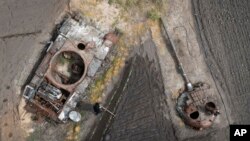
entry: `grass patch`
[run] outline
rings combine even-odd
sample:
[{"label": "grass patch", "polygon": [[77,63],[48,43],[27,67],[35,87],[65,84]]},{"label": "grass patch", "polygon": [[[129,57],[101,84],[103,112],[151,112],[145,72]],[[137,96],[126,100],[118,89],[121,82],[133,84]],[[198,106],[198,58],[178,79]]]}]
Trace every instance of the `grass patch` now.
[{"label": "grass patch", "polygon": [[60,55],[59,60],[59,61],[61,64],[65,64],[67,61],[67,59],[62,56],[64,55]]},{"label": "grass patch", "polygon": [[140,0],[126,0],[126,7],[130,7],[135,6],[139,3]]},{"label": "grass patch", "polygon": [[107,84],[111,82],[113,77],[117,76],[121,68],[122,66],[123,68],[124,58],[125,57],[123,57],[117,56],[119,57],[115,57],[110,68],[101,76],[98,78],[92,86],[90,92],[90,102],[93,103],[99,102],[100,98],[101,98]]},{"label": "grass patch", "polygon": [[155,21],[160,19],[160,14],[157,10],[153,9],[152,9],[148,11],[147,14],[147,18],[151,19],[151,20]]},{"label": "grass patch", "polygon": [[162,5],[162,3],[166,2],[163,0],[151,0],[152,2],[153,3],[161,7]]},{"label": "grass patch", "polygon": [[110,4],[113,4],[115,0],[108,0],[109,5]]},{"label": "grass patch", "polygon": [[148,7],[148,5],[152,5],[154,7],[158,7],[156,8],[160,10],[162,7],[164,2],[166,2],[166,0],[109,0],[108,3],[111,4],[116,4],[120,6],[121,7],[126,10],[133,9],[133,8],[143,10],[141,11],[142,13],[144,8],[148,9],[145,7]]},{"label": "grass patch", "polygon": [[[106,86],[110,84],[110,82],[112,82],[113,77],[117,77],[119,73],[123,67],[125,63],[125,59],[128,55],[129,49],[130,49],[128,45],[123,39],[124,35],[121,35],[121,37],[118,42],[116,47],[117,49],[117,55],[115,55],[114,60],[113,58],[110,66],[104,73],[104,74],[98,77],[94,84],[91,85],[90,90],[90,101],[91,103],[100,102],[102,95],[105,90]],[[120,32],[122,31],[118,31]],[[121,34],[123,33],[119,33]]]},{"label": "grass patch", "polygon": [[142,3],[144,2],[141,0],[109,0],[108,3],[111,4],[116,4],[123,8],[123,9],[128,10],[132,8],[132,7],[136,7]]},{"label": "grass patch", "polygon": [[42,130],[40,128],[36,128],[34,132],[29,135],[26,140],[29,141],[36,141],[41,138],[41,136]]},{"label": "grass patch", "polygon": [[70,126],[69,130],[68,128],[68,134],[65,140],[66,141],[75,141],[79,140],[79,136],[81,128],[81,125],[78,123],[72,123]]}]

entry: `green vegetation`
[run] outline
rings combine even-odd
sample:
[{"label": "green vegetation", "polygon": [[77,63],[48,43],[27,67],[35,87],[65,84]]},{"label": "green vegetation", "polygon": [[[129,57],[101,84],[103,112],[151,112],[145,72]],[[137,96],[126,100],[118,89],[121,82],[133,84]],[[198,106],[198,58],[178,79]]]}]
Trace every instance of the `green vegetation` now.
[{"label": "green vegetation", "polygon": [[122,30],[119,28],[115,27],[115,31],[118,35],[122,36],[124,34]]},{"label": "green vegetation", "polygon": [[162,6],[162,3],[164,3],[164,0],[150,0],[159,6]]},{"label": "green vegetation", "polygon": [[[166,0],[109,0],[109,4],[114,4],[118,5],[124,10],[128,12],[131,16],[135,13],[140,14],[140,16],[144,16],[144,15],[149,19],[155,21],[159,19],[161,15],[160,12],[161,14],[164,10],[163,7],[165,4]],[[118,21],[116,19],[113,24],[112,26],[116,25]]]},{"label": "green vegetation", "polygon": [[64,57],[63,57],[62,53],[59,58],[61,64],[65,64],[65,63],[69,61]]},{"label": "green vegetation", "polygon": [[[117,76],[124,65],[125,61],[125,58],[128,56],[129,48],[126,43],[123,39],[124,36],[121,36],[121,37],[117,44],[117,49],[116,47],[118,54],[112,59],[111,66],[102,74],[104,75],[99,76],[91,86],[89,91],[90,97],[90,102],[93,103],[99,102],[100,98],[102,98],[102,95],[105,90],[106,86],[112,81],[113,77]],[[115,31],[117,32],[122,32],[120,31]],[[117,28],[116,30],[118,30]],[[121,34],[123,33],[119,33]]]},{"label": "green vegetation", "polygon": [[126,0],[125,6],[126,5],[128,7],[134,6],[138,4],[139,4],[140,0]]},{"label": "green vegetation", "polygon": [[155,21],[156,19],[157,21],[160,17],[160,16],[159,12],[154,9],[153,9],[147,12],[147,18],[148,18]]},{"label": "green vegetation", "polygon": [[146,0],[109,0],[108,3],[111,4],[117,4],[126,9],[133,7],[136,7],[144,5],[146,3],[150,3],[154,5],[156,5],[160,7],[161,7],[163,2],[165,1],[163,0],[148,0],[150,1]]},{"label": "green vegetation", "polygon": [[32,133],[27,137],[27,141],[37,141],[37,139],[39,139],[41,137],[42,133],[41,134],[42,130],[40,128],[36,128],[34,132]]},{"label": "green vegetation", "polygon": [[113,4],[114,2],[114,0],[109,0],[108,2],[109,4]]},{"label": "green vegetation", "polygon": [[108,3],[111,4],[117,4],[126,10],[130,9],[132,7],[136,7],[142,3],[143,3],[143,0],[109,0]]}]

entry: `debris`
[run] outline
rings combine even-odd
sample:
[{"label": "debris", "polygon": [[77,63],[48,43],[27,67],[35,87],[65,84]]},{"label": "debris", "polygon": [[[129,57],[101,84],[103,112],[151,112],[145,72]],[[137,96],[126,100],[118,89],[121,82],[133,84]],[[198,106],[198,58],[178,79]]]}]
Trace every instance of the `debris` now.
[{"label": "debris", "polygon": [[176,48],[174,43],[170,37],[165,23],[164,23],[162,19],[161,20],[168,39],[172,48],[176,62],[179,67],[182,76],[186,86],[186,90],[183,91],[185,92],[180,93],[180,95],[177,101],[176,108],[177,111],[180,116],[184,121],[186,124],[196,129],[200,130],[211,127],[215,119],[215,118],[219,113],[218,107],[216,107],[216,104],[212,101],[208,100],[212,99],[212,95],[209,90],[209,86],[204,84],[205,83],[197,83],[193,85],[185,72],[185,71],[177,53]]},{"label": "debris", "polygon": [[96,115],[97,115],[103,111],[107,112],[113,116],[115,117],[115,114],[113,113],[109,110],[98,103],[95,103],[93,106],[94,111]]},{"label": "debris", "polygon": [[177,105],[176,108],[178,113],[185,123],[195,129],[201,130],[212,126],[216,116],[220,113],[219,112],[218,108],[214,102],[209,101],[209,97],[210,95],[208,89],[210,88],[205,86],[207,85],[196,85],[193,90],[194,91],[184,91],[179,97],[177,101]]},{"label": "debris", "polygon": [[81,120],[81,116],[80,113],[79,113],[75,111],[71,111],[69,114],[69,118],[73,121],[75,122],[79,122]]},{"label": "debris", "polygon": [[[66,122],[68,118],[75,122],[79,122],[81,118],[81,114],[74,110],[80,98],[80,94],[84,92],[90,81],[94,77],[96,72],[105,58],[108,52],[110,47],[114,45],[118,39],[114,33],[107,33],[106,35],[92,26],[88,26],[82,21],[77,22],[69,17],[63,24],[59,31],[63,31],[63,33],[59,33],[56,39],[50,45],[46,53],[34,74],[29,84],[25,88],[23,92],[23,96],[26,100],[26,104],[25,109],[30,112],[50,118],[58,122]],[[111,40],[107,47],[104,43],[106,40]],[[111,34],[113,38],[110,38]],[[98,59],[94,58],[98,56]],[[84,88],[80,87],[84,86]]]}]

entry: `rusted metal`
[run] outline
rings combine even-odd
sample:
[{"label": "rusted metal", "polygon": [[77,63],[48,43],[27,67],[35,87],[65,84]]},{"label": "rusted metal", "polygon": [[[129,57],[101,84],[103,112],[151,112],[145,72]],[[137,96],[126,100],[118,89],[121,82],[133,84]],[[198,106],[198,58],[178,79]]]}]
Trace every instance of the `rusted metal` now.
[{"label": "rusted metal", "polygon": [[178,66],[178,69],[180,69],[182,76],[185,82],[187,88],[191,88],[190,87],[189,85],[191,84],[189,79],[188,78],[185,70],[180,60],[180,59],[177,54],[176,47],[173,41],[170,37],[170,35],[167,29],[167,26],[163,20],[164,19],[160,19],[160,20],[162,24],[168,40],[169,40],[171,46],[174,53],[176,62]]},{"label": "rusted metal", "polygon": [[[69,117],[69,113],[74,110],[79,99],[79,94],[83,92],[90,82],[90,78],[94,76],[100,65],[97,66],[95,63],[96,58],[98,58],[100,62],[103,61],[112,45],[117,42],[118,38],[114,33],[108,33],[105,37],[98,30],[93,27],[83,26],[72,19],[68,19],[65,24],[61,31],[64,32],[59,34],[55,41],[51,43],[49,47],[46,52],[47,54],[42,58],[41,62],[38,66],[30,83],[26,86],[24,90],[23,95],[27,102],[25,108],[26,110],[36,114],[45,116],[59,122],[65,122]],[[86,76],[88,70],[92,76]],[[105,41],[109,41],[108,45],[104,45]],[[87,69],[90,64],[91,70]],[[89,33],[90,29],[94,33]],[[84,81],[82,85],[82,81]]]},{"label": "rusted metal", "polygon": [[[29,98],[27,95],[26,98],[28,101],[27,106],[31,107],[35,109],[34,113],[39,113],[47,117],[49,117],[56,121],[58,121],[58,115],[62,110],[66,101],[70,98],[74,91],[74,90],[78,84],[82,81],[85,76],[86,72],[87,64],[85,63],[85,59],[83,54],[69,42],[66,41],[63,45],[63,49],[60,50],[56,52],[55,51],[53,56],[49,53],[45,56],[41,64],[37,70],[36,73],[41,77],[37,78],[40,80],[33,83],[31,82],[34,88],[35,94],[35,96]],[[66,59],[67,58],[73,58],[74,56],[64,54],[67,50],[67,52],[72,52],[73,54],[74,55],[78,55],[81,59],[81,60],[84,65],[83,71],[84,71],[77,81],[71,84],[64,84],[56,81],[55,78],[55,73],[59,74],[58,72],[52,73],[55,68],[55,61],[57,61],[58,57],[58,55],[63,54]],[[75,59],[76,63],[73,62],[69,69],[72,70],[71,74],[78,74],[80,69],[77,63],[80,60],[76,60]],[[65,80],[68,79],[65,75],[61,77],[65,77]],[[32,86],[28,85],[27,87],[28,89]],[[53,47],[50,49],[53,50]]]},{"label": "rusted metal", "polygon": [[209,101],[209,97],[211,97],[211,95],[208,87],[204,84],[205,85],[197,85],[195,86],[193,91],[185,91],[181,93],[177,101],[177,111],[186,124],[194,128],[200,130],[211,127],[216,117],[219,113],[219,109],[218,108],[214,102]]},{"label": "rusted metal", "polygon": [[[72,45],[71,41],[66,41],[63,46],[61,50],[56,53],[52,58],[49,65],[48,70],[45,75],[46,78],[49,79],[52,84],[59,88],[63,88],[72,93],[77,85],[83,80],[85,76],[87,71],[88,63],[85,58],[83,53],[82,50],[79,49]],[[63,83],[59,82],[55,79],[55,73],[54,75],[55,67],[57,66],[55,66],[60,56],[61,55],[66,52],[70,52],[70,53],[78,55],[81,58],[84,65],[84,71],[82,75],[83,76],[80,76],[78,81],[74,83],[68,84]],[[61,76],[59,77],[65,77],[64,81],[65,80],[68,78],[59,73],[56,74]],[[65,56],[65,53],[64,56],[66,58],[71,56]]]},{"label": "rusted metal", "polygon": [[215,119],[215,118],[219,113],[219,111],[214,102],[208,100],[212,97],[209,90],[209,86],[203,83],[198,83],[194,85],[191,82],[189,78],[188,78],[183,66],[177,53],[175,45],[173,41],[170,37],[170,35],[167,29],[166,23],[161,19],[161,22],[165,31],[167,38],[169,41],[173,51],[177,65],[178,65],[180,70],[181,70],[181,74],[185,83],[186,89],[180,95],[177,101],[176,109],[181,118],[183,119],[186,124],[196,129],[200,130],[211,127]]}]

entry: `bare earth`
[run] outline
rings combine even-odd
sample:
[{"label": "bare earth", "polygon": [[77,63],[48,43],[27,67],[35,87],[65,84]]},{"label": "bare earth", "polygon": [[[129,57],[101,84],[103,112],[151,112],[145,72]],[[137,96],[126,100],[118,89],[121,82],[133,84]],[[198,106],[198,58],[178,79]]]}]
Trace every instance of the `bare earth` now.
[{"label": "bare earth", "polygon": [[1,81],[0,88],[0,141],[9,141],[24,140],[24,133],[20,126],[23,114],[18,110],[18,106],[20,102],[20,88],[23,83],[27,77],[33,65],[36,60],[39,53],[44,46],[41,42],[47,42],[50,38],[50,32],[55,25],[55,20],[61,13],[65,8],[66,0],[32,0],[34,1],[26,0],[1,0],[0,3],[0,58],[1,62],[0,69],[1,73],[0,74]]},{"label": "bare earth", "polygon": [[[117,116],[107,130],[103,126],[101,129],[108,139],[109,135],[112,141],[133,140],[155,140],[164,141],[169,140],[173,141],[177,140],[182,141],[227,141],[229,136],[228,124],[249,124],[250,120],[250,112],[249,108],[250,94],[250,50],[249,46],[250,38],[250,19],[250,0],[185,0],[181,1],[169,0],[166,15],[163,16],[171,36],[176,44],[178,53],[189,78],[193,82],[203,81],[209,84],[220,106],[221,114],[214,125],[210,129],[203,131],[196,131],[184,125],[183,121],[177,115],[175,109],[175,103],[178,96],[178,91],[183,88],[183,81],[177,69],[168,45],[164,39],[164,35],[159,27],[151,26],[152,38],[143,39],[142,44],[132,60],[129,72],[132,72],[124,80],[124,85],[117,88],[123,90],[122,95],[118,105],[115,107]],[[25,134],[30,131],[25,131],[24,121],[28,119],[27,114],[20,107],[20,89],[28,76],[36,60],[38,55],[44,47],[44,43],[50,39],[50,32],[54,28],[56,21],[67,5],[67,0],[2,0],[0,3],[0,76],[1,80],[0,89],[0,141],[20,141],[25,140]],[[38,137],[41,140],[62,140],[67,133],[61,132],[63,125],[50,127],[47,131],[47,126],[44,126],[44,132],[38,133]],[[97,133],[96,139],[100,140],[103,136]],[[44,134],[43,139],[40,136]]]},{"label": "bare earth", "polygon": [[250,20],[250,14],[249,9],[250,3],[248,0],[236,1],[238,0],[206,1],[207,0],[198,1],[194,0],[193,3],[194,9],[194,13],[196,17],[197,25],[197,30],[198,36],[200,40],[200,46],[204,52],[207,64],[209,67],[214,79],[217,83],[219,89],[223,96],[223,100],[226,104],[226,108],[231,124],[249,124],[250,120],[250,111],[249,107],[250,95],[250,56],[249,54],[250,50],[249,46],[250,36],[250,28],[249,24]]},{"label": "bare earth", "polygon": [[[149,91],[146,86],[148,81],[139,82],[141,76],[146,73],[149,67],[145,68],[140,73],[140,67],[147,64],[147,62],[135,64],[137,70],[131,73],[131,77],[129,79],[126,93],[126,88],[117,110],[117,116],[107,133],[106,138],[110,140],[169,140],[192,141],[205,141],[210,140],[221,141],[225,141],[229,140],[229,124],[238,123],[249,123],[249,113],[247,104],[248,100],[249,86],[249,60],[247,44],[249,35],[247,30],[248,13],[247,9],[248,5],[247,1],[242,2],[232,1],[223,3],[207,1],[173,1],[169,1],[170,6],[165,20],[171,35],[177,46],[177,51],[186,70],[188,75],[192,82],[203,81],[210,85],[215,97],[218,101],[221,112],[221,114],[214,124],[210,129],[202,131],[196,131],[184,125],[177,115],[174,108],[178,89],[183,88],[183,83],[176,69],[169,50],[169,46],[161,46],[161,38],[153,31],[157,31],[152,26],[154,42],[156,42],[162,72],[167,104],[169,107],[169,114],[165,115],[166,110],[160,113],[168,118],[168,132],[161,136],[161,132],[166,127],[161,127],[157,124],[165,120],[159,121],[156,114],[154,120],[150,119],[154,114],[154,110],[150,111],[157,104],[153,102],[149,104],[144,104],[155,98],[150,97],[147,93],[154,93]],[[154,76],[154,71],[144,76],[143,79],[147,79]],[[147,86],[153,88],[157,88],[157,85]],[[160,112],[161,106],[156,106]],[[148,121],[152,126],[147,127]],[[151,84],[155,82],[151,80]],[[164,135],[168,135],[166,139]],[[160,103],[160,100],[155,100]]]},{"label": "bare earth", "polygon": [[156,46],[150,37],[147,37],[144,43],[139,47],[139,51],[132,57],[130,73],[129,77],[125,80],[126,84],[123,88],[121,99],[117,111],[116,116],[113,123],[106,133],[106,136],[110,136],[112,141],[127,141],[132,140],[137,141],[141,140],[148,141],[158,140],[157,141],[175,140],[171,118],[170,120],[168,116],[164,116],[170,111],[166,104],[163,84],[162,83],[162,77],[160,67],[158,61],[156,50]]}]

